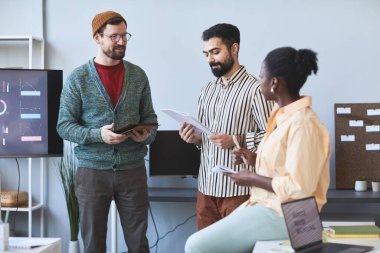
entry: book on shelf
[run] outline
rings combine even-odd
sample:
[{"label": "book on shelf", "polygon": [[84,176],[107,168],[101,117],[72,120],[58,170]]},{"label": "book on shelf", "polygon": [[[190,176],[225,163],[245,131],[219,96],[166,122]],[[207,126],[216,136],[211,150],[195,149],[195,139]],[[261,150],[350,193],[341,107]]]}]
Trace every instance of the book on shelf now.
[{"label": "book on shelf", "polygon": [[355,226],[330,226],[327,230],[327,235],[332,238],[379,238],[380,234],[380,228],[375,225],[357,225]]},{"label": "book on shelf", "polygon": [[331,214],[323,214],[321,215],[322,219],[322,225],[325,229],[331,226],[347,226],[366,225],[375,225],[375,221],[373,217],[369,215],[344,213],[335,213]]},{"label": "book on shelf", "polygon": [[350,226],[367,225],[375,225],[375,221],[373,220],[371,221],[322,221],[322,226],[325,228],[327,228],[331,226]]},{"label": "book on shelf", "polygon": [[328,232],[327,231],[327,236],[330,238],[337,239],[344,238],[348,239],[346,238],[379,238],[379,235],[365,234],[335,234]]}]

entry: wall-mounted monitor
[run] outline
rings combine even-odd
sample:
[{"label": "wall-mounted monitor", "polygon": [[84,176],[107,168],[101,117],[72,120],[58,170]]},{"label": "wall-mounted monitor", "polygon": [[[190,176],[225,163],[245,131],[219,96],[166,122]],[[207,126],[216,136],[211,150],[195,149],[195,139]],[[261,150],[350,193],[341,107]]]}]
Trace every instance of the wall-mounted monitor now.
[{"label": "wall-mounted monitor", "polygon": [[193,144],[189,144],[183,141],[180,137],[178,131],[171,130],[163,131],[158,130],[155,140],[149,147],[149,176],[198,176],[200,161],[200,151]]},{"label": "wall-mounted monitor", "polygon": [[62,70],[43,70],[21,69],[0,69],[0,157],[31,157],[62,156],[63,152],[63,142],[56,131],[56,127],[62,87],[63,83],[62,76]]}]

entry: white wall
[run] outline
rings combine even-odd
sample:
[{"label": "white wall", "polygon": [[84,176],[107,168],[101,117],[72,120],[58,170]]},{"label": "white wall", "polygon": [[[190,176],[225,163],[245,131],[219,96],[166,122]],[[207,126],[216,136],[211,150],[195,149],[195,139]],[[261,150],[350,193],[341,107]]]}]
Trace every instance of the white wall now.
[{"label": "white wall", "polygon": [[[262,60],[269,51],[279,46],[292,46],[298,48],[311,48],[318,53],[320,70],[317,76],[311,76],[302,92],[313,96],[314,108],[334,138],[333,103],[356,102],[379,102],[379,90],[377,74],[379,70],[380,46],[380,0],[268,0],[264,1],[254,0],[229,1],[225,0],[199,0],[185,1],[163,0],[120,0],[104,1],[100,0],[64,1],[46,0],[44,4],[45,28],[39,27],[40,21],[38,17],[39,9],[33,0],[0,0],[0,35],[15,35],[44,33],[46,42],[46,67],[54,69],[63,69],[65,78],[72,69],[96,55],[96,46],[91,37],[91,20],[96,13],[107,10],[113,10],[123,14],[128,23],[128,31],[133,35],[128,45],[126,59],[141,66],[146,71],[151,83],[154,105],[159,117],[160,129],[177,129],[176,123],[157,109],[170,107],[195,114],[197,100],[201,87],[213,77],[202,53],[202,42],[200,38],[202,31],[219,22],[227,22],[237,25],[241,32],[240,62],[254,75],[258,74]],[[57,180],[55,160],[51,158],[47,177],[48,185],[47,192],[46,229],[49,236],[59,236],[68,241],[68,229],[63,197]],[[169,230],[195,212],[195,203],[153,203],[154,216],[159,220],[157,224],[161,234]],[[194,219],[159,244],[159,252],[181,252],[186,238],[196,228]],[[161,178],[149,178],[149,185],[166,187],[181,186],[192,187],[196,185],[195,179]],[[4,46],[0,45],[0,64],[12,60],[21,60],[21,56],[16,49],[13,56],[5,55]],[[13,174],[15,166],[13,160],[0,160],[1,173],[9,168]],[[335,187],[335,150],[334,145],[331,162],[332,172],[332,188]],[[156,239],[151,222],[148,233],[151,244]],[[126,250],[120,232],[119,239],[119,250]],[[22,224],[22,214],[17,217]],[[13,181],[10,179],[3,177],[3,181]]]}]

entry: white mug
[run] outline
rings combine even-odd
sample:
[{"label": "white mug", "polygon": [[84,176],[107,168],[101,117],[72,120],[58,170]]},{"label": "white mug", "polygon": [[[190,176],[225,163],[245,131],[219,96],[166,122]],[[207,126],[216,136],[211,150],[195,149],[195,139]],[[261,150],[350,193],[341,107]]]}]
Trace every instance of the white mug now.
[{"label": "white mug", "polygon": [[379,192],[380,190],[380,182],[372,182],[372,191],[375,192]]},{"label": "white mug", "polygon": [[355,181],[355,191],[366,191],[367,189],[367,181]]}]

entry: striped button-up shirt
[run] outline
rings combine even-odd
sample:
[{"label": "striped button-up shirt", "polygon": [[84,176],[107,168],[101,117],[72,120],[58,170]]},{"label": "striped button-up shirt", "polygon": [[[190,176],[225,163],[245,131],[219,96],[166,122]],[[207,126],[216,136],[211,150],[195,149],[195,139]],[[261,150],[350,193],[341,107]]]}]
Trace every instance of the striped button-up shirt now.
[{"label": "striped button-up shirt", "polygon": [[[267,120],[273,106],[272,102],[266,101],[260,89],[258,80],[247,72],[243,65],[232,76],[228,81],[227,85],[223,84],[222,77],[208,83],[202,90],[199,100],[198,107],[198,120],[207,127],[214,133],[233,135],[238,135],[244,139],[248,149],[255,152],[259,144],[265,133]],[[249,187],[242,187],[235,184],[229,177],[225,176],[221,173],[214,173],[210,170],[216,165],[222,165],[227,166],[238,172],[243,167],[252,171],[253,167],[246,165],[233,165],[232,158],[232,154],[233,148],[223,149],[216,146],[208,139],[206,135],[202,134],[201,155],[201,161],[198,182],[199,191],[206,195],[217,197],[228,197],[244,195],[249,195],[250,191]]]}]

